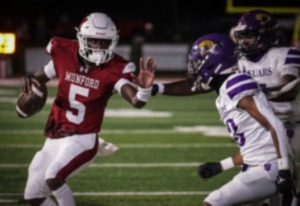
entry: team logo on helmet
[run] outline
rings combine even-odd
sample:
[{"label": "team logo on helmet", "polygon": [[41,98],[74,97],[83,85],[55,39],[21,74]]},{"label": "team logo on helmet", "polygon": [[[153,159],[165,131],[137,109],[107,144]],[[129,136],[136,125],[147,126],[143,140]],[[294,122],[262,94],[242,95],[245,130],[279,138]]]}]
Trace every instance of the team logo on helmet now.
[{"label": "team logo on helmet", "polygon": [[199,51],[201,55],[202,56],[206,55],[206,54],[214,49],[217,44],[210,40],[205,40],[201,41],[198,45],[198,47],[200,51]]},{"label": "team logo on helmet", "polygon": [[262,13],[258,13],[255,15],[255,19],[262,25],[265,25],[271,21],[271,16],[267,15],[269,14]]}]

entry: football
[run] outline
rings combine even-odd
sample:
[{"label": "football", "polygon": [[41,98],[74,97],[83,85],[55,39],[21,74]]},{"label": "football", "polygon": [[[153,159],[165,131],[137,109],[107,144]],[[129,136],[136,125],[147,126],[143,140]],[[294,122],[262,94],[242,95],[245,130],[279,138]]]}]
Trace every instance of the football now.
[{"label": "football", "polygon": [[27,118],[32,116],[39,112],[44,106],[46,102],[47,98],[47,86],[44,84],[40,84],[36,79],[32,79],[31,84],[31,92],[21,92],[19,96],[18,97],[16,104],[16,109],[17,115],[21,118]]}]

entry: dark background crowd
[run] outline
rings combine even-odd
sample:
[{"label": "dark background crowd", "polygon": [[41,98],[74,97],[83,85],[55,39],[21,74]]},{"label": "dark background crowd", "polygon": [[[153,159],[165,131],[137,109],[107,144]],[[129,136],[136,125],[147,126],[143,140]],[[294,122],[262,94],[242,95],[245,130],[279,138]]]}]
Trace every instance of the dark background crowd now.
[{"label": "dark background crowd", "polygon": [[[31,47],[45,47],[51,37],[55,35],[70,38],[76,38],[76,33],[74,28],[78,26],[83,17],[94,11],[98,11],[106,13],[112,18],[119,30],[120,38],[119,44],[130,44],[138,38],[142,38],[144,43],[191,43],[199,36],[211,32],[215,32],[229,34],[230,28],[234,26],[241,14],[237,13],[230,13],[226,12],[226,0],[153,0],[149,1],[133,0],[86,0],[82,1],[58,0],[30,0],[26,1],[12,0],[2,0],[0,7],[1,11],[0,16],[0,32],[15,32],[17,36],[17,50],[15,55],[22,55],[24,48]],[[281,25],[283,34],[282,43],[289,46],[291,42],[295,18],[295,14],[275,14]],[[282,3],[288,1],[278,0],[264,0],[265,4],[271,4],[280,7]],[[252,6],[257,2],[262,6],[261,0],[251,0]],[[297,0],[287,0],[297,6]],[[244,3],[249,3],[250,1],[243,0]],[[21,58],[20,57],[18,63],[21,64]],[[13,73],[21,73],[19,70]],[[300,9],[300,1],[298,0],[299,6]]]}]

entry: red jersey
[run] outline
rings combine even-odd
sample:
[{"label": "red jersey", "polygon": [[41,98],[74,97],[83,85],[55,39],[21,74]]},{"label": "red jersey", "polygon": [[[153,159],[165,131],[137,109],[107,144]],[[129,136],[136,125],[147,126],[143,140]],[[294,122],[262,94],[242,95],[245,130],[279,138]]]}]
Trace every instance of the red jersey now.
[{"label": "red jersey", "polygon": [[53,61],[57,77],[59,81],[57,95],[53,104],[45,129],[45,135],[51,138],[57,138],[75,134],[98,133],[100,130],[103,119],[105,108],[109,99],[113,93],[115,85],[121,77],[131,81],[130,72],[134,72],[131,70],[127,71],[126,67],[130,62],[117,55],[107,63],[103,65],[90,67],[89,68],[85,67],[79,63],[78,54],[78,50],[79,46],[77,41],[56,37],[54,37],[48,45],[47,50]]}]

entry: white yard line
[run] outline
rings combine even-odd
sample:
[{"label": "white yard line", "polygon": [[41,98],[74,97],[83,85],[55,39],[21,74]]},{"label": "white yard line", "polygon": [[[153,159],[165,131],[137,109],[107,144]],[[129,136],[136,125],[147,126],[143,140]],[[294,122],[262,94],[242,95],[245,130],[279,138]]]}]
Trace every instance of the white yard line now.
[{"label": "white yard line", "polygon": [[[183,127],[177,126],[172,129],[138,129],[134,130],[128,129],[122,130],[124,129],[105,129],[101,130],[100,135],[100,136],[104,134],[116,134],[120,135],[137,134],[175,134],[182,133],[180,134],[188,133],[197,134],[201,133],[207,136],[225,137],[229,138],[229,135],[225,127],[219,126],[199,126]],[[0,130],[0,134],[8,134],[6,135],[13,134],[43,134],[43,130],[38,130],[32,129],[34,130]]]},{"label": "white yard line", "polygon": [[160,143],[154,144],[150,143],[148,144],[116,144],[121,148],[219,148],[230,147],[236,148],[237,146],[233,143],[193,143],[189,144],[181,143],[173,144],[175,143],[164,143],[158,144]]},{"label": "white yard line", "polygon": [[[209,191],[170,191],[152,192],[148,192],[144,191],[146,192],[74,192],[72,193],[76,196],[179,196],[202,195],[206,195],[210,193]],[[21,193],[0,193],[0,196],[23,196],[23,194]]]},{"label": "white yard line", "polygon": [[177,168],[178,167],[195,167],[202,163],[197,162],[193,163],[189,163],[183,162],[185,163],[181,163],[175,162],[177,163],[108,163],[92,164],[88,167],[95,168],[158,168],[156,167],[164,168],[168,168],[173,167]]},{"label": "white yard line", "polygon": [[[123,118],[169,118],[173,116],[172,112],[162,111],[154,111],[147,109],[140,110],[134,109],[129,109],[121,108],[119,109],[106,109],[105,112],[104,116],[108,118],[116,118],[114,117]],[[17,98],[5,97],[0,97],[0,102],[5,103],[11,103],[15,104],[17,100]],[[1,110],[0,115],[11,115],[15,114],[15,111],[2,111]],[[54,98],[49,98],[48,96],[47,103],[48,104],[52,104],[54,100]],[[48,115],[48,112],[44,111],[42,111],[38,114]]]},{"label": "white yard line", "polygon": [[[162,144],[156,143],[151,143],[147,144],[117,144],[118,147],[122,149],[122,148],[127,149],[135,148],[140,149],[146,148],[150,149],[163,148],[163,149],[168,148],[236,148],[237,146],[233,143],[199,143],[183,144],[179,143],[175,144],[171,143],[160,143]],[[43,146],[40,144],[2,144],[1,143],[0,148],[39,148]]]},{"label": "white yard line", "polygon": [[[0,204],[5,204],[3,203],[9,204],[18,203],[19,201],[18,200],[6,199],[0,199]],[[1,197],[1,192],[0,195]]]},{"label": "white yard line", "polygon": [[[103,134],[143,134],[151,133],[152,134],[160,134],[158,133],[167,134],[172,134],[179,133],[178,131],[171,129],[147,129],[143,130],[143,129],[138,130],[134,130],[126,129],[125,130],[121,129],[116,129],[112,130],[108,129],[103,129],[102,131],[101,129],[100,135]],[[13,129],[15,130],[0,130],[0,134],[43,134],[43,130],[23,130],[19,130]],[[197,132],[191,132],[194,133],[199,133]]]},{"label": "white yard line", "polygon": [[[98,163],[100,164],[96,163],[92,164],[88,167],[93,168],[146,168],[169,167],[167,168],[173,167],[177,168],[178,167],[195,167],[200,164],[201,164],[201,162],[179,163],[178,162],[174,163],[170,163],[166,162],[167,163]],[[4,168],[2,169],[9,168],[27,168],[28,166],[28,164],[0,164],[0,168]]]},{"label": "white yard line", "polygon": [[[178,162],[174,163],[167,162],[165,163],[98,163],[100,164],[96,163],[92,164],[88,167],[93,168],[181,168],[192,167],[196,167],[201,164],[203,163],[199,162],[192,162],[186,163],[188,162],[181,162],[183,163]],[[27,168],[28,166],[28,164],[0,164],[0,169],[15,168]],[[297,163],[298,167],[300,164],[300,163]]]},{"label": "white yard line", "polygon": [[205,195],[209,194],[209,191],[165,191],[163,192],[74,192],[74,195],[77,196],[163,196],[168,195],[172,196],[183,195],[183,196],[190,195]]},{"label": "white yard line", "polygon": [[13,134],[43,134],[43,130],[38,130],[34,129],[30,130],[25,129],[23,130],[24,129],[18,130],[16,129],[12,130],[8,130],[2,129],[4,130],[0,130],[0,134],[6,135]]},{"label": "white yard line", "polygon": [[9,89],[0,89],[0,95],[17,95],[17,92],[15,90]]}]

